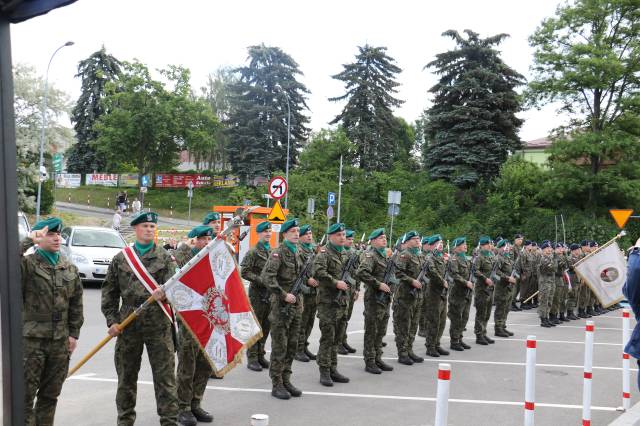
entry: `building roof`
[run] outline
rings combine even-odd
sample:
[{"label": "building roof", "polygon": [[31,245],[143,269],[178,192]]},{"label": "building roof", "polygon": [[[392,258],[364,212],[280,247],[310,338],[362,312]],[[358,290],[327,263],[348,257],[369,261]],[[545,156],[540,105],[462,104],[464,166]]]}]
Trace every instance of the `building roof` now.
[{"label": "building roof", "polygon": [[545,137],[541,138],[535,139],[534,140],[526,141],[524,144],[524,149],[545,149],[551,146],[552,142],[551,140]]}]

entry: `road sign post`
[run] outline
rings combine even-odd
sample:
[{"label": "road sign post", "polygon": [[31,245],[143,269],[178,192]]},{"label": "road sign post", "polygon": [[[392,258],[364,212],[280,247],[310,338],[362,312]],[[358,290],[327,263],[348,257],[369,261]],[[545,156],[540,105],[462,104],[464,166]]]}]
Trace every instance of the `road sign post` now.
[{"label": "road sign post", "polygon": [[280,204],[279,200],[276,200],[276,201],[267,218],[267,220],[273,224],[282,224],[285,220],[285,215]]},{"label": "road sign post", "polygon": [[328,192],[328,196],[327,200],[328,202],[328,206],[334,206],[336,201],[336,194],[333,192]]},{"label": "road sign post", "polygon": [[313,218],[315,211],[315,199],[313,198],[308,198],[307,209],[307,214],[308,214]]},{"label": "road sign post", "polygon": [[192,181],[189,181],[187,185],[188,191],[187,190],[187,195],[189,199],[188,216],[188,221],[191,221],[191,208],[192,204],[193,192],[194,185]]},{"label": "road sign post", "polygon": [[268,185],[269,194],[273,198],[277,200],[281,199],[287,194],[288,190],[288,184],[285,178],[281,176],[276,176],[271,179]]},{"label": "road sign post", "polygon": [[56,173],[61,173],[63,170],[63,154],[59,153],[57,153],[53,155],[52,160],[55,174]]}]

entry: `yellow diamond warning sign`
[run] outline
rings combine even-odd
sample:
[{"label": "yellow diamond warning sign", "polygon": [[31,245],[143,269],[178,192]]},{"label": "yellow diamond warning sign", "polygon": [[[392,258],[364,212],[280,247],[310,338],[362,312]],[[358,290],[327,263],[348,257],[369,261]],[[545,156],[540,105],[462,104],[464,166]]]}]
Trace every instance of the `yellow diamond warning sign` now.
[{"label": "yellow diamond warning sign", "polygon": [[274,205],[268,215],[267,220],[272,223],[279,224],[283,223],[285,220],[285,215],[279,201],[276,201]]},{"label": "yellow diamond warning sign", "polygon": [[633,213],[633,209],[609,209],[610,213],[617,225],[620,229],[624,228],[628,220]]}]

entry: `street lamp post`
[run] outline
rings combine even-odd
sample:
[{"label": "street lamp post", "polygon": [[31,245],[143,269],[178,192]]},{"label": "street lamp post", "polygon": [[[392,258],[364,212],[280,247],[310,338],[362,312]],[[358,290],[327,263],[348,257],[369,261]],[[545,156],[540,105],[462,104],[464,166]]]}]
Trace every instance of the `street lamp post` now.
[{"label": "street lamp post", "polygon": [[[287,185],[289,185],[289,175],[290,153],[290,124],[291,118],[290,101],[288,95],[279,84],[274,87],[278,90],[284,95],[287,102],[288,115],[287,124],[287,154],[286,163],[285,178],[287,182]],[[289,208],[288,207],[288,190],[285,196],[285,209]]]},{"label": "street lamp post", "polygon": [[36,206],[36,222],[40,220],[42,180],[41,171],[44,164],[44,144],[45,140],[46,118],[47,101],[48,91],[48,78],[50,66],[55,55],[63,48],[75,44],[71,41],[68,42],[56,49],[53,53],[48,64],[46,73],[42,109],[42,123],[40,139],[39,161],[38,172],[38,188]]}]

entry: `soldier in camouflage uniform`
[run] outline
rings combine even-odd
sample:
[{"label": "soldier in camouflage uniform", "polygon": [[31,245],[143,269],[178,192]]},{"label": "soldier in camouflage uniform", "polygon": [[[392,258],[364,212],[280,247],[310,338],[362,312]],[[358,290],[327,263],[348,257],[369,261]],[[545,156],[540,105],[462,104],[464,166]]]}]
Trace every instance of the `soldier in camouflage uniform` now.
[{"label": "soldier in camouflage uniform", "polygon": [[382,359],[383,352],[382,340],[386,333],[389,317],[390,297],[379,297],[379,293],[389,294],[391,290],[390,286],[384,282],[385,274],[388,269],[388,262],[386,249],[387,241],[383,227],[375,230],[369,235],[370,247],[363,255],[355,275],[358,280],[364,283],[365,287],[364,304],[364,348],[363,353],[365,364],[365,371],[374,374],[379,374],[383,371],[392,371],[393,367],[385,363]]},{"label": "soldier in camouflage uniform", "polygon": [[534,273],[533,268],[534,264],[532,254],[532,242],[526,239],[523,250],[518,259],[518,263],[520,267],[520,276],[519,280],[520,284],[520,298],[521,302],[520,307],[523,310],[528,310],[532,308],[532,304],[531,301],[524,303],[531,295],[532,282]]},{"label": "soldier in camouflage uniform", "polygon": [[[178,404],[176,387],[173,325],[158,303],[150,303],[128,327],[122,330],[118,324],[149,298],[149,293],[128,264],[123,252],[119,252],[112,260],[102,287],[102,312],[105,316],[109,335],[117,338],[114,357],[118,380],[116,399],[119,426],[134,425],[136,418],[135,410],[137,390],[137,382],[144,346],[148,355],[153,377],[157,409],[161,425],[176,425],[178,411]],[[161,247],[154,244],[154,238],[158,215],[152,212],[144,212],[136,216],[131,222],[136,238],[134,249],[142,264],[159,285],[163,284],[175,273],[177,266],[170,254]],[[157,302],[165,297],[162,289],[156,289],[152,294]]]},{"label": "soldier in camouflage uniform", "polygon": [[[57,402],[68,371],[70,354],[75,350],[83,321],[82,284],[76,267],[65,258],[60,256],[62,221],[57,218],[50,218],[36,223],[30,235],[21,243],[20,252],[21,282],[23,301],[23,356],[25,395],[25,424],[29,426],[42,425],[53,425]],[[22,256],[34,244],[38,246],[33,254]]]},{"label": "soldier in camouflage uniform", "polygon": [[[512,256],[513,260],[516,265],[520,265],[520,257],[524,251],[524,236],[521,234],[516,234],[514,237],[514,243],[512,247]],[[523,310],[516,304],[518,300],[523,301],[521,290],[521,280],[517,278],[514,291],[514,297],[512,298],[511,311],[519,311]]]},{"label": "soldier in camouflage uniform", "polygon": [[463,335],[463,331],[468,321],[472,294],[474,284],[469,280],[472,266],[472,262],[467,258],[466,253],[467,249],[466,238],[462,237],[458,237],[452,243],[454,250],[453,256],[448,261],[449,275],[453,285],[450,288],[448,311],[448,315],[450,322],[450,329],[451,350],[461,351],[472,348],[462,340]]},{"label": "soldier in camouflage uniform", "polygon": [[292,286],[302,271],[303,264],[299,255],[297,245],[299,241],[299,225],[297,219],[290,219],[282,224],[280,232],[284,238],[283,242],[279,247],[272,251],[264,267],[260,277],[261,282],[268,287],[271,293],[270,299],[271,305],[269,320],[271,324],[272,352],[269,372],[272,382],[272,396],[279,399],[288,400],[291,396],[298,397],[303,393],[291,383],[290,379],[292,372],[291,368],[293,359],[297,350],[301,315],[303,310],[303,302],[302,298],[291,293]]},{"label": "soldier in camouflage uniform", "polygon": [[[591,292],[587,284],[580,280],[578,299],[579,314],[577,315],[581,318],[590,318],[593,316],[593,312],[590,306],[590,298]],[[580,245],[581,245],[581,251],[580,260],[590,253],[589,241],[583,240]]]},{"label": "soldier in camouflage uniform", "polygon": [[258,241],[254,247],[246,254],[241,263],[241,277],[250,282],[249,289],[249,298],[255,315],[262,330],[263,337],[251,347],[247,351],[248,364],[247,365],[248,369],[259,372],[270,367],[265,357],[265,344],[269,335],[270,327],[269,316],[271,311],[270,292],[266,285],[261,281],[261,273],[269,257],[271,234],[271,223],[266,221],[256,225],[256,232],[258,236]]},{"label": "soldier in camouflage uniform", "polygon": [[562,243],[555,243],[554,254],[557,261],[557,269],[555,275],[555,285],[554,296],[550,313],[550,321],[556,325],[562,322],[568,322],[569,320],[565,318],[567,295],[568,288],[566,283],[563,278],[563,272],[569,268],[568,258],[565,253],[565,249]]},{"label": "soldier in camouflage uniform", "polygon": [[580,286],[580,281],[575,272],[574,266],[580,259],[580,255],[581,253],[579,244],[570,244],[570,253],[568,261],[568,265],[569,271],[568,271],[571,287],[568,291],[567,308],[567,314],[566,318],[570,320],[575,320],[579,319],[575,312],[577,305]]},{"label": "soldier in camouflage uniform", "polygon": [[420,237],[416,231],[409,231],[404,236],[405,249],[401,252],[397,265],[396,276],[400,283],[394,296],[393,309],[393,320],[395,339],[398,355],[398,362],[405,365],[424,362],[423,358],[416,355],[413,351],[413,344],[422,306],[422,283],[417,280],[422,267],[419,255]]},{"label": "soldier in camouflage uniform", "polygon": [[[213,371],[212,367],[203,352],[199,344],[180,320],[179,323],[178,357],[177,380],[177,391],[179,408],[178,421],[182,426],[194,426],[199,422],[211,423],[214,417],[200,406],[206,388],[207,382]],[[213,230],[210,226],[201,225],[193,228],[187,236],[194,241],[194,247],[189,249],[189,253],[182,250],[176,252],[175,257],[178,267],[182,268],[201,250],[212,240]]]},{"label": "soldier in camouflage uniform", "polygon": [[219,213],[215,212],[210,212],[204,217],[203,221],[203,225],[207,225],[211,227],[213,230],[213,236],[215,237],[221,230],[221,218]]},{"label": "soldier in camouflage uniform", "polygon": [[428,285],[425,291],[425,296],[426,303],[422,306],[426,307],[425,319],[426,323],[426,341],[427,355],[433,357],[438,357],[441,355],[449,355],[449,352],[442,348],[440,342],[446,324],[447,310],[447,298],[449,287],[449,283],[445,280],[446,268],[446,263],[443,253],[443,248],[442,237],[438,234],[429,237],[428,242],[429,246],[433,248],[433,252],[425,259],[428,263],[427,275],[429,280]]},{"label": "soldier in camouflage uniform", "polygon": [[538,312],[541,322],[542,327],[552,327],[556,325],[549,321],[549,315],[553,299],[553,295],[555,290],[555,275],[558,268],[558,262],[554,255],[552,246],[550,242],[546,241],[541,245],[542,251],[539,267],[539,292],[538,296],[539,300]]},{"label": "soldier in camouflage uniform", "polygon": [[496,271],[496,276],[500,279],[496,282],[494,319],[495,327],[495,336],[502,337],[509,337],[514,334],[506,329],[507,318],[512,300],[515,296],[515,285],[517,281],[516,275],[518,274],[519,266],[519,262],[512,257],[512,251],[507,240],[502,240],[496,245],[500,251],[496,259],[497,264]]},{"label": "soldier in camouflage uniform", "polygon": [[[294,359],[303,362],[308,362],[311,360],[316,360],[316,355],[310,352],[308,348],[309,344],[308,340],[313,328],[317,311],[317,293],[318,281],[312,275],[310,270],[305,278],[306,284],[303,288],[303,302],[304,307],[301,319],[300,332],[298,343],[298,349]],[[301,259],[305,264],[315,253],[315,247],[313,243],[313,234],[310,225],[304,225],[300,227],[300,236],[299,251]]]},{"label": "soldier in camouflage uniform", "polygon": [[[427,291],[429,282],[429,278],[428,274],[425,274],[423,280],[422,279],[424,297],[423,298],[418,332],[418,336],[427,338],[427,318],[428,302]],[[424,236],[421,241],[422,248],[421,253],[421,262],[427,262],[432,255],[433,248],[428,242],[431,237]]]},{"label": "soldier in camouflage uniform", "polygon": [[487,345],[495,342],[487,336],[487,324],[491,314],[495,284],[491,278],[494,267],[494,256],[491,250],[491,241],[489,237],[481,237],[479,242],[480,248],[479,256],[477,258],[474,273],[476,280],[476,284],[474,294],[474,298],[476,313],[474,331],[476,338],[476,343],[482,345]]},{"label": "soldier in camouflage uniform", "polygon": [[313,274],[319,283],[318,300],[318,315],[321,334],[320,343],[317,357],[320,373],[320,383],[325,386],[333,386],[333,382],[348,383],[349,379],[338,372],[337,367],[337,348],[340,343],[340,332],[346,320],[348,304],[348,284],[344,281],[343,272],[344,261],[343,248],[346,239],[345,234],[345,226],[339,222],[330,226],[327,231],[328,241],[327,245],[321,249],[314,261]]},{"label": "soldier in camouflage uniform", "polygon": [[[530,291],[531,295],[532,295],[539,291],[539,276],[540,278],[539,267],[541,262],[542,256],[542,251],[540,247],[537,242],[533,241],[532,244],[532,258],[531,258],[533,266],[533,274],[531,282]],[[530,302],[533,309],[539,307],[539,295],[535,295]]]},{"label": "soldier in camouflage uniform", "polygon": [[345,268],[349,265],[348,271],[346,271],[345,280],[349,286],[348,295],[348,304],[346,319],[340,332],[340,343],[338,346],[338,353],[344,355],[351,353],[355,353],[356,349],[350,346],[347,341],[347,333],[348,323],[352,315],[354,305],[358,298],[360,289],[360,282],[354,278],[355,271],[357,270],[361,253],[358,249],[354,247],[354,237],[355,231],[348,229],[346,231],[346,240],[343,253],[344,257],[344,262]]}]

